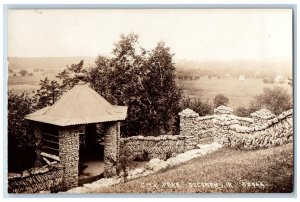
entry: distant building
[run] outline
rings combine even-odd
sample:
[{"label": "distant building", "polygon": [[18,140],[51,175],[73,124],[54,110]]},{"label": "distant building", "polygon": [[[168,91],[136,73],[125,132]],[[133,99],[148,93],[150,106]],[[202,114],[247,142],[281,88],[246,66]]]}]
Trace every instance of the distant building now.
[{"label": "distant building", "polygon": [[239,75],[239,80],[244,81],[245,80],[245,76],[243,75]]}]

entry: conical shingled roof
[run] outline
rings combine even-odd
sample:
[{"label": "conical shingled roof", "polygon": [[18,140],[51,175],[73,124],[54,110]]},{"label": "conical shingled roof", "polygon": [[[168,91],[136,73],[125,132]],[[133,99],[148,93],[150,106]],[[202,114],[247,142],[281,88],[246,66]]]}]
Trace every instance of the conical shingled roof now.
[{"label": "conical shingled roof", "polygon": [[88,86],[80,82],[66,93],[58,100],[51,106],[49,106],[30,114],[25,117],[25,119],[40,122],[61,126],[76,125],[80,124],[97,123],[104,122],[121,120],[125,120],[127,113],[127,106],[113,106],[100,95],[95,91]]}]

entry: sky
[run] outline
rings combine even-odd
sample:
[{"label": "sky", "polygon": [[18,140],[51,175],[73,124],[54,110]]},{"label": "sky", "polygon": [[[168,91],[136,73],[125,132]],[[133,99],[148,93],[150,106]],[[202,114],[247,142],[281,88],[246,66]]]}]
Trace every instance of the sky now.
[{"label": "sky", "polygon": [[160,9],[111,9],[69,10],[65,9],[57,10],[8,10],[8,57],[50,57],[110,55],[114,44],[120,39],[120,34],[128,34],[133,32],[139,36],[140,45],[149,50],[153,49],[159,41],[163,41],[171,48],[171,52],[175,54],[175,59],[201,60],[254,60],[261,61],[278,59],[291,61],[292,57],[292,9],[286,9]]}]

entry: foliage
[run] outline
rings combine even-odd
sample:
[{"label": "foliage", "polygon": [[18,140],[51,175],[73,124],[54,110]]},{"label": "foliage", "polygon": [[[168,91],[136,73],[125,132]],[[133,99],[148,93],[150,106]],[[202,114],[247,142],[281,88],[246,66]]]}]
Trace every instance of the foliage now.
[{"label": "foliage", "polygon": [[116,169],[117,173],[117,175],[120,175],[122,172],[123,179],[125,183],[127,181],[128,173],[131,163],[132,165],[133,159],[130,157],[131,155],[128,149],[129,148],[124,148],[123,152],[120,154],[119,161],[115,163],[117,163]]},{"label": "foliage", "polygon": [[263,82],[266,83],[270,83],[270,84],[274,83],[274,78],[266,77],[267,78],[263,78]]},{"label": "foliage", "polygon": [[114,46],[112,59],[99,56],[96,61],[96,66],[90,69],[88,73],[88,79],[92,87],[106,99],[111,103],[117,105],[124,105],[128,106],[128,116],[122,129],[125,136],[143,134],[159,135],[160,133],[167,132],[172,130],[175,122],[174,116],[179,112],[179,101],[181,96],[181,92],[175,83],[175,68],[172,59],[173,55],[170,53],[170,49],[162,42],[158,43],[156,47],[151,51],[147,51],[139,46],[138,39],[138,35],[130,34],[127,36],[121,35],[120,41]]},{"label": "foliage", "polygon": [[83,60],[82,60],[77,64],[73,64],[65,69],[57,75],[56,76],[57,80],[59,81],[53,80],[50,81],[47,77],[43,80],[42,81],[41,79],[39,84],[40,88],[35,92],[34,98],[35,108],[38,109],[54,104],[57,99],[65,92],[70,89],[78,82],[78,78],[74,76],[76,75],[74,74],[81,72],[85,72],[87,71],[83,69]]},{"label": "foliage", "polygon": [[211,103],[210,103],[208,99],[206,101],[202,101],[202,100],[198,98],[199,99],[192,99],[188,97],[181,100],[181,104],[180,106],[181,110],[183,110],[187,108],[191,109],[199,114],[199,116],[202,116],[209,115],[213,114],[213,107]]},{"label": "foliage", "polygon": [[20,76],[26,76],[24,75],[28,74],[27,70],[22,70],[24,69],[20,70],[20,72],[18,72],[22,75]]},{"label": "foliage", "polygon": [[67,92],[65,91],[69,90],[77,84],[79,80],[78,79],[75,75],[76,74],[82,72],[82,73],[86,73],[86,69],[85,71],[83,68],[84,61],[82,60],[77,64],[72,64],[71,66],[67,66],[66,69],[65,69],[57,75],[56,76],[57,80],[58,78],[60,82],[61,80],[61,84],[59,87],[62,92]]},{"label": "foliage", "polygon": [[272,89],[268,88],[264,88],[263,93],[260,94],[255,96],[254,98],[255,99],[250,102],[249,112],[250,110],[251,113],[258,110],[262,108],[266,108],[272,112],[276,115],[278,115],[283,112],[292,108],[292,98],[290,94],[283,88],[278,86],[276,86]]},{"label": "foliage", "polygon": [[24,117],[32,111],[32,100],[27,95],[23,93],[20,95],[9,92],[8,99],[8,147],[9,153],[8,151],[9,159],[9,170],[17,170],[22,168],[28,164],[30,164],[30,161],[34,161],[31,159],[24,159],[22,155],[32,151],[35,145],[36,140],[33,134],[34,134],[30,123],[24,120]]},{"label": "foliage", "polygon": [[39,84],[40,88],[38,89],[33,97],[34,100],[33,101],[35,104],[35,108],[38,109],[43,108],[43,107],[52,105],[58,99],[62,93],[62,90],[60,86],[57,81],[54,80],[50,81],[47,77],[43,80],[42,81],[41,79]]},{"label": "foliage", "polygon": [[292,88],[293,86],[293,79],[292,78],[288,78],[288,83]]},{"label": "foliage", "polygon": [[238,107],[235,111],[235,115],[239,116],[240,117],[246,117],[250,115],[249,110],[247,108],[243,107]]},{"label": "foliage", "polygon": [[218,96],[217,94],[213,100],[214,106],[216,108],[222,105],[227,106],[228,106],[229,102],[229,100],[226,96],[222,94],[218,94]]}]

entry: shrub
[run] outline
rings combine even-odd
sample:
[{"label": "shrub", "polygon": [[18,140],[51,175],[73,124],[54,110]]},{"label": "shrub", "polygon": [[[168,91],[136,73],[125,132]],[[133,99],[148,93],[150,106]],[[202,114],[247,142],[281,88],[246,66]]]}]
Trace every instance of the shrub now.
[{"label": "shrub", "polygon": [[213,107],[211,103],[210,103],[208,99],[206,101],[202,101],[202,100],[198,98],[199,99],[192,99],[188,97],[187,98],[183,98],[181,101],[181,105],[180,107],[181,111],[187,108],[191,109],[199,114],[199,116],[202,116],[209,115],[213,114]]},{"label": "shrub", "polygon": [[250,115],[249,110],[247,108],[243,107],[238,107],[235,111],[235,115],[239,116],[240,117],[246,117]]},{"label": "shrub", "polygon": [[262,108],[266,108],[272,112],[276,115],[278,115],[283,112],[292,108],[292,98],[290,94],[284,88],[277,86],[276,86],[272,89],[268,88],[264,88],[263,93],[260,94],[255,96],[254,98],[255,99],[250,102],[249,111],[251,113],[258,110]]},{"label": "shrub", "polygon": [[228,99],[225,95],[221,94],[219,94],[215,96],[214,101],[213,99],[214,107],[216,108],[222,105],[227,106],[228,106],[229,102],[229,97]]},{"label": "shrub", "polygon": [[34,155],[35,145],[36,140],[32,127],[29,122],[24,119],[25,115],[29,114],[32,110],[32,101],[30,97],[23,93],[21,95],[13,94],[10,91],[8,98],[8,161],[9,159],[8,166],[8,171],[20,171],[31,167],[35,159]]}]

